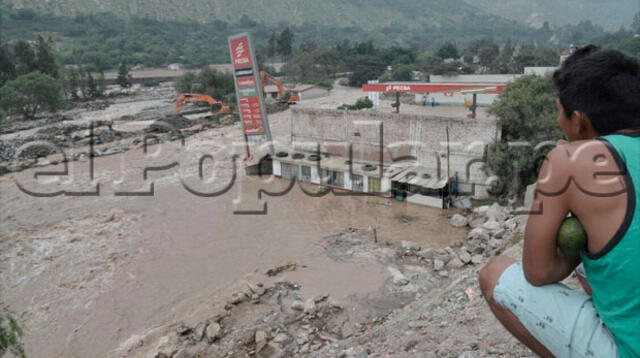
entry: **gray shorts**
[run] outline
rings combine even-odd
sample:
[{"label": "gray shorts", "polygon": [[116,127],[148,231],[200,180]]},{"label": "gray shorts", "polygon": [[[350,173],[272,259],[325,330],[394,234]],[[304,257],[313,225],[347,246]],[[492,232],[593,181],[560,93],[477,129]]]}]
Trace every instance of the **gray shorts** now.
[{"label": "gray shorts", "polygon": [[605,326],[597,313],[590,297],[583,292],[573,290],[562,284],[552,284],[539,287],[532,286],[525,278],[521,263],[514,263],[501,276],[494,290],[493,299],[502,306],[512,312],[529,332],[557,358],[613,358],[618,357],[617,348],[613,335]]}]

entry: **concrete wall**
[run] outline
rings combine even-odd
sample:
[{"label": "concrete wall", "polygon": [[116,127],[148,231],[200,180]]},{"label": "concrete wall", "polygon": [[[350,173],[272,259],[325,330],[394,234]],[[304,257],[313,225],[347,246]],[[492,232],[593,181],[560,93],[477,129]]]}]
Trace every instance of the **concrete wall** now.
[{"label": "concrete wall", "polygon": [[486,145],[497,139],[499,135],[498,121],[486,119],[480,120],[440,118],[442,117],[382,113],[294,108],[291,112],[293,146],[300,150],[314,150],[316,145],[320,145],[320,151],[335,155],[348,156],[348,146],[352,146],[354,160],[377,160],[380,156],[380,126],[383,133],[383,161],[389,165],[402,156],[413,156],[423,166],[446,175],[447,167],[447,157],[446,128],[449,127],[450,141],[450,154],[449,163],[451,176],[457,173],[461,183],[474,183],[478,185],[477,191],[486,194],[486,188],[480,187],[485,184],[487,178],[482,169],[482,161]]},{"label": "concrete wall", "polygon": [[511,82],[518,78],[521,75],[511,74],[493,74],[483,75],[458,75],[452,76],[430,75],[430,82],[435,83],[506,83]]},{"label": "concrete wall", "polygon": [[[464,105],[465,101],[466,100],[470,102],[473,100],[473,94],[465,94],[458,92],[454,92],[452,93],[432,93],[427,96],[428,98],[427,100],[430,106],[432,98],[435,98],[436,103],[440,104],[453,105]],[[488,106],[492,104],[497,99],[498,95],[496,94],[484,94],[480,93],[482,94],[477,94],[477,105],[483,105]],[[415,104],[423,104],[425,94],[415,94]]]}]

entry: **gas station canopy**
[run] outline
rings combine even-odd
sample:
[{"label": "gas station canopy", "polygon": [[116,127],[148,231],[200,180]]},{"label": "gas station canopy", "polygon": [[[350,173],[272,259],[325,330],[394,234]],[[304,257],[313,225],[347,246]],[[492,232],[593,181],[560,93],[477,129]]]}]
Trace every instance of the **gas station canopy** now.
[{"label": "gas station canopy", "polygon": [[447,92],[451,93],[456,92],[474,93],[497,94],[501,93],[506,85],[505,83],[422,83],[410,82],[404,83],[395,82],[391,83],[364,84],[361,89],[366,92],[404,93],[432,93]]}]

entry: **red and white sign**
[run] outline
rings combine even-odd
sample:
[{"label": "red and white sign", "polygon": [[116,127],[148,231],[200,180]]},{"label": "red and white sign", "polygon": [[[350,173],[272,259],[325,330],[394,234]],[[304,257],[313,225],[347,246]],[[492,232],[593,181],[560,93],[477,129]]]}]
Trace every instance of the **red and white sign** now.
[{"label": "red and white sign", "polygon": [[235,38],[230,41],[231,45],[231,55],[233,62],[234,69],[248,68],[253,66],[252,57],[250,51],[249,40],[248,36],[243,36],[241,37]]},{"label": "red and white sign", "polygon": [[447,83],[425,83],[421,84],[403,83],[382,83],[378,84],[364,84],[361,89],[366,92],[388,92],[395,93],[399,92],[404,93],[437,93],[441,92],[450,93],[460,92],[466,90],[472,90],[476,93],[498,94],[502,92],[505,86],[504,84],[490,85],[486,84],[458,83],[445,84]]},{"label": "red and white sign", "polygon": [[[271,134],[269,128],[266,110],[262,97],[260,82],[258,75],[259,71],[255,57],[252,51],[251,42],[249,34],[243,33],[229,38],[229,47],[234,70],[234,76],[236,87],[236,92],[238,103],[238,111],[248,145],[247,150],[251,156],[251,147],[271,141]],[[273,152],[273,147],[271,144],[271,152]]]},{"label": "red and white sign", "polygon": [[248,135],[259,135],[266,134],[266,130],[259,99],[258,97],[240,98],[240,111],[245,132]]},{"label": "red and white sign", "polygon": [[255,79],[252,77],[248,77],[250,78],[238,78],[237,82],[238,86],[239,87],[243,88],[252,87],[256,87],[257,85]]}]

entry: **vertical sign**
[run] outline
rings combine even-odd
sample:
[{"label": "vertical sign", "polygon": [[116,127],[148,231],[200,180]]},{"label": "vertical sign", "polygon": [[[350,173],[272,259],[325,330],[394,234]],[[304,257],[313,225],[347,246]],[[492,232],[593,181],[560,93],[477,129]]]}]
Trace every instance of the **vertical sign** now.
[{"label": "vertical sign", "polygon": [[[229,44],[235,83],[236,93],[238,104],[238,111],[243,127],[248,147],[273,141],[272,139],[262,93],[259,72],[257,62],[251,45],[251,41],[248,33],[241,34],[229,37]],[[270,150],[273,154],[273,144],[270,144]]]}]

